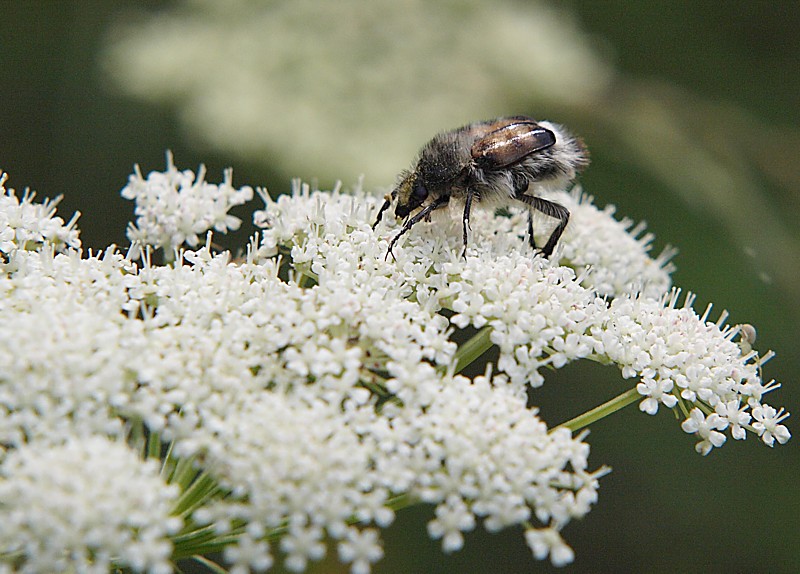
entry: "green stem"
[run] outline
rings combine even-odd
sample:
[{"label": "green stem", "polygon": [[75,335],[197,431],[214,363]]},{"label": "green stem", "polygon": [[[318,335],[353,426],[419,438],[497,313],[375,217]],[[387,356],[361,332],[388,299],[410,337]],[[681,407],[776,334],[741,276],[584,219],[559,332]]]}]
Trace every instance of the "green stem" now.
[{"label": "green stem", "polygon": [[154,459],[159,459],[161,454],[161,442],[160,433],[151,431],[148,437],[146,448],[147,450],[146,452],[147,458]]},{"label": "green stem", "polygon": [[310,266],[295,266],[295,279],[298,286],[304,288],[311,286],[313,284],[318,282],[318,276],[310,270]]},{"label": "green stem", "polygon": [[144,425],[141,419],[134,419],[129,422],[130,427],[129,434],[129,440],[131,445],[137,450],[141,452],[142,458],[147,458],[147,443],[144,437],[145,436]]},{"label": "green stem", "polygon": [[487,325],[480,330],[464,344],[460,345],[455,355],[455,373],[460,372],[486,352],[493,344],[490,339],[492,328]]},{"label": "green stem", "polygon": [[184,491],[176,502],[172,511],[172,515],[180,515],[187,516],[193,511],[201,506],[221,491],[221,489],[215,479],[204,472],[197,477]]},{"label": "green stem", "polygon": [[297,285],[301,288],[305,288],[312,281],[311,277],[302,272],[295,268],[296,274],[295,278]]},{"label": "green stem", "polygon": [[186,491],[194,480],[201,472],[194,467],[194,462],[193,458],[179,458],[171,476],[169,477],[168,482],[178,484],[182,491]]},{"label": "green stem", "polygon": [[218,564],[214,562],[209,559],[199,555],[194,555],[191,559],[202,565],[207,569],[216,574],[227,574],[228,570],[225,569]]},{"label": "green stem", "polygon": [[557,426],[554,428],[567,428],[573,432],[582,429],[599,420],[618,411],[642,398],[635,387],[634,387],[601,405],[591,410]]},{"label": "green stem", "polygon": [[176,260],[176,250],[172,248],[162,247],[163,256],[164,264],[168,266],[172,265]]}]

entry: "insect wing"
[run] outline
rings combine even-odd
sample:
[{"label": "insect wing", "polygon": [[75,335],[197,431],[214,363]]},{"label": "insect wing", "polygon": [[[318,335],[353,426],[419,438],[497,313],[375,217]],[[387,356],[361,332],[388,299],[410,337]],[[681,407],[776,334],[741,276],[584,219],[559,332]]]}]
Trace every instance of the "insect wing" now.
[{"label": "insect wing", "polygon": [[546,149],[554,145],[556,141],[554,133],[532,121],[522,121],[514,120],[480,138],[472,145],[471,154],[477,165],[482,168],[492,170],[500,169],[513,164],[523,159],[530,154]]}]

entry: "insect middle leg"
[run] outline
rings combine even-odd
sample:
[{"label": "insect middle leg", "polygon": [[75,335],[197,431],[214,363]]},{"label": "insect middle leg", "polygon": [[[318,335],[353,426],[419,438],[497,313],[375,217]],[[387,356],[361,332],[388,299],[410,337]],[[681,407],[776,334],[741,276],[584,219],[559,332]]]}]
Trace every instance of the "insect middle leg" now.
[{"label": "insect middle leg", "polygon": [[468,189],[466,195],[464,212],[463,213],[463,245],[462,258],[465,258],[468,242],[468,230],[470,229],[469,220],[471,208],[474,192],[470,189]]},{"label": "insect middle leg", "polygon": [[533,213],[529,208],[527,211],[528,232],[529,236],[529,243],[532,249],[536,250],[537,248],[535,242],[534,232],[533,225]]}]

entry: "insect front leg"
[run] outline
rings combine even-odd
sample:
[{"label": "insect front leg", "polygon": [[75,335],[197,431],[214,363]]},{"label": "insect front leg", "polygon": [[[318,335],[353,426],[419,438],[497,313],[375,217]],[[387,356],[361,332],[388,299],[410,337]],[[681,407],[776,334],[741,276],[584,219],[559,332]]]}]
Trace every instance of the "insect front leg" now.
[{"label": "insect front leg", "polygon": [[394,190],[391,194],[387,194],[384,198],[385,200],[378,213],[375,221],[371,228],[374,230],[380,222],[382,218],[383,214],[390,206],[395,197],[396,193]]},{"label": "insect front leg", "polygon": [[390,254],[394,257],[392,250],[399,238],[407,232],[416,224],[429,216],[431,212],[446,205],[449,201],[449,196],[441,196],[423,208],[416,214],[406,220],[401,230],[392,240],[389,245],[386,256],[386,260]]}]

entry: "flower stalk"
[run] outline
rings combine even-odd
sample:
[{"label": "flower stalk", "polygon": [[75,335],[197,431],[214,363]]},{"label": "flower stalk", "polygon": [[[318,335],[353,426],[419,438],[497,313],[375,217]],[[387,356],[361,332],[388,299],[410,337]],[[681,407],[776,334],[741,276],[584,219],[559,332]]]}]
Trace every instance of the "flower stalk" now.
[{"label": "flower stalk", "polygon": [[641,397],[635,387],[626,391],[606,402],[588,411],[554,427],[554,429],[565,428],[574,433],[638,401]]}]

